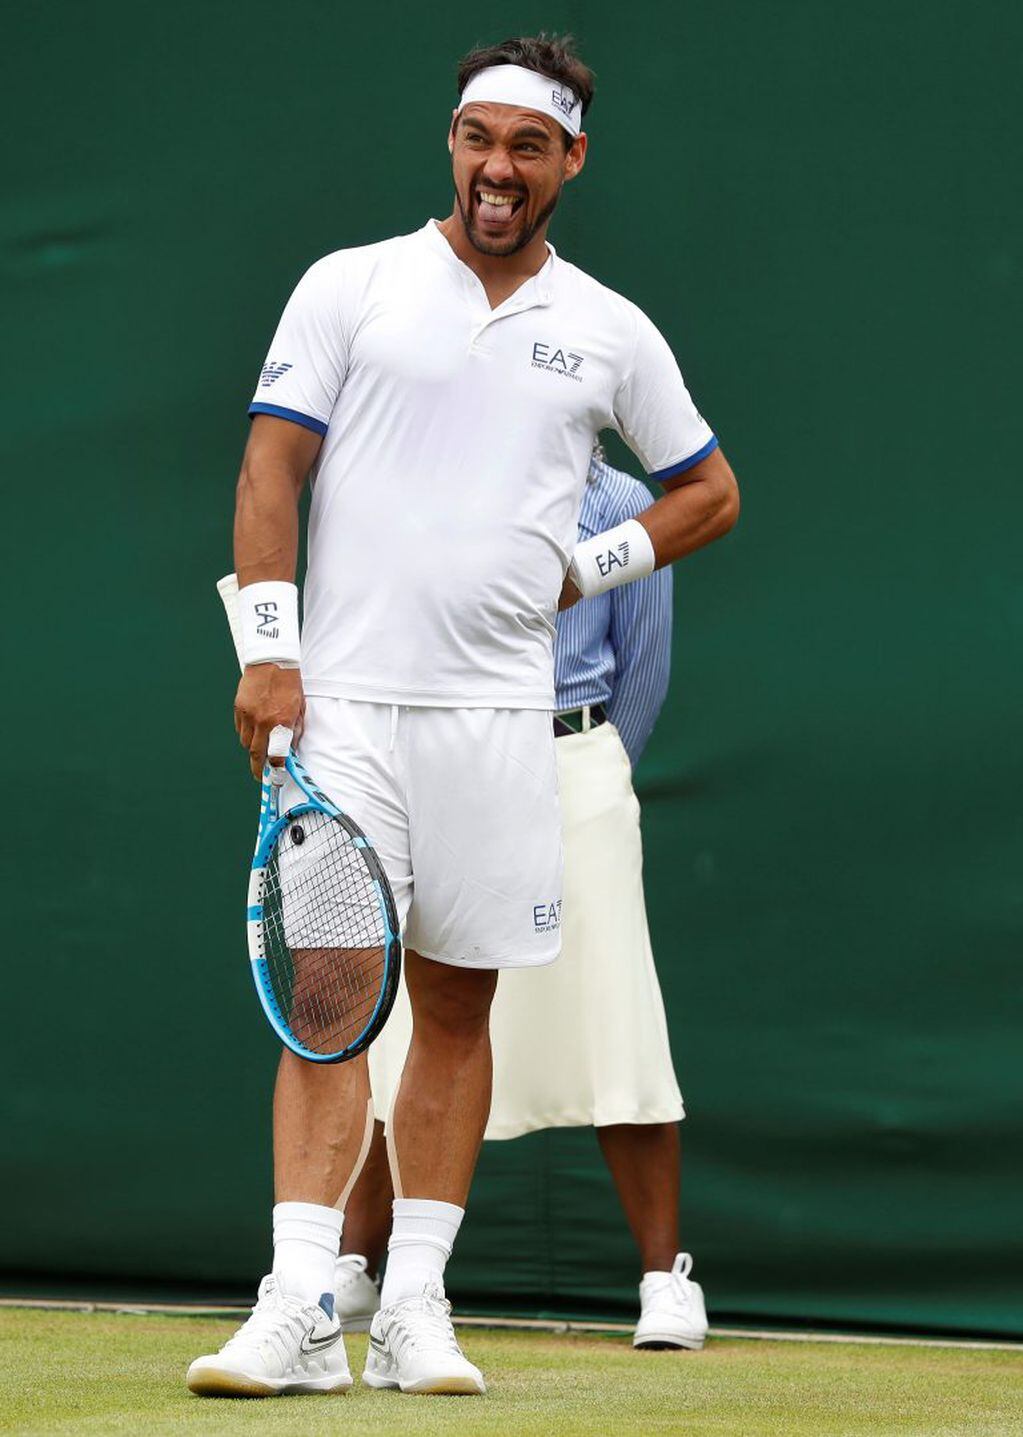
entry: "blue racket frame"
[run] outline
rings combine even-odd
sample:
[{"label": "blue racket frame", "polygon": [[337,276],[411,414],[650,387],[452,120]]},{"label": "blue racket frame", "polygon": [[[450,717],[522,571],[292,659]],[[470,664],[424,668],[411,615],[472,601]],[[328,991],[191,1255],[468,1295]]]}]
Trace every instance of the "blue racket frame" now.
[{"label": "blue racket frame", "polygon": [[[287,1048],[305,1061],[323,1064],[343,1062],[364,1051],[385,1023],[395,1000],[401,965],[401,941],[394,898],[379,858],[370,842],[357,824],[316,787],[297,757],[289,750],[282,768],[303,792],[304,800],[280,814],[281,770],[265,765],[263,774],[259,825],[249,881],[246,919],[249,956],[255,987],[268,1022]],[[275,998],[264,951],[262,898],[267,866],[280,832],[299,816],[311,812],[319,812],[339,822],[362,853],[378,895],[385,931],[385,968],[379,998],[363,1030],[351,1044],[339,1053],[323,1055],[307,1048],[292,1033]]]}]

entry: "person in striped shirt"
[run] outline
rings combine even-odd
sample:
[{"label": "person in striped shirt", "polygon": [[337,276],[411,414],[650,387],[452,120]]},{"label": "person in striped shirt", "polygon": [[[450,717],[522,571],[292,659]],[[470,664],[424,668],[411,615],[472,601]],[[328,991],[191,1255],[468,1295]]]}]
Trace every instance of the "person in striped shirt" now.
[{"label": "person in striped shirt", "polygon": [[[639,1249],[643,1275],[640,1285],[641,1315],[632,1341],[638,1347],[700,1349],[708,1329],[702,1289],[689,1278],[691,1256],[679,1251],[680,1121],[685,1115],[669,1049],[666,1019],[646,922],[638,803],[630,779],[666,697],[670,672],[672,575],[667,565],[644,578],[576,604],[559,615],[555,651],[557,760],[564,833],[563,947],[558,964],[503,974],[491,1012],[494,1071],[493,1101],[485,1138],[502,1140],[547,1127],[593,1126]],[[369,1159],[348,1202],[336,1283],[335,1307],[348,1331],[366,1328],[379,1303],[377,1269],[385,1251],[393,1193],[380,1120]],[[579,537],[583,541],[635,517],[655,501],[643,483],[607,464],[595,449],[580,512]],[[385,1118],[402,1068],[411,1029],[405,995],[369,1054],[377,1119]]]}]

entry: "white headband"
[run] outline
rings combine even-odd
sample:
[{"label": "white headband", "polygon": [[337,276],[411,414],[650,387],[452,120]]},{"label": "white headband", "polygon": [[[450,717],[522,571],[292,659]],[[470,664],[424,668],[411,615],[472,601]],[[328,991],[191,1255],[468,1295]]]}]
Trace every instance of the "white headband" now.
[{"label": "white headband", "polygon": [[458,112],[471,102],[497,103],[535,110],[553,118],[574,138],[580,134],[582,115],[581,101],[570,88],[549,77],[527,68],[511,64],[502,64],[485,69],[474,76],[466,86],[459,100]]}]

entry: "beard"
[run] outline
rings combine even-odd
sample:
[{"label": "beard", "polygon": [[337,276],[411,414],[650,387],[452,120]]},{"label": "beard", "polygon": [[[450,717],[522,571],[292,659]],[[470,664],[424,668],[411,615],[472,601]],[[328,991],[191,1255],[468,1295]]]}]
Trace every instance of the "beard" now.
[{"label": "beard", "polygon": [[456,200],[465,232],[472,246],[479,252],[488,256],[501,257],[510,256],[520,251],[529,244],[541,226],[547,222],[556,208],[561,192],[560,186],[549,202],[539,213],[531,224],[526,224],[514,235],[501,239],[489,239],[481,235],[465,206],[456,187]]}]

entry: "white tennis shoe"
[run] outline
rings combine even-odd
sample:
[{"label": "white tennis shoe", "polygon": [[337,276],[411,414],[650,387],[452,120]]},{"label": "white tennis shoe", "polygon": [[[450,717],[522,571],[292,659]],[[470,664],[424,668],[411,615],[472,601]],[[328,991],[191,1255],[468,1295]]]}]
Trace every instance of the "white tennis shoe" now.
[{"label": "white tennis shoe", "polygon": [[487,1390],[479,1370],[465,1358],[456,1339],[450,1316],[451,1308],[439,1283],[433,1282],[428,1285],[421,1296],[409,1298],[381,1309],[372,1319],[363,1381],[373,1388],[398,1388],[404,1393],[463,1394],[482,1394]]},{"label": "white tennis shoe", "polygon": [[703,1292],[700,1284],[688,1279],[692,1268],[692,1256],[681,1252],[676,1257],[670,1272],[652,1272],[645,1275],[640,1285],[641,1315],[633,1337],[633,1346],[637,1348],[681,1348],[691,1350],[702,1350],[708,1331],[708,1325]]},{"label": "white tennis shoe", "polygon": [[369,1330],[371,1320],[380,1307],[379,1279],[375,1280],[368,1275],[366,1258],[360,1255],[351,1254],[338,1257],[335,1272],[334,1297],[334,1310],[340,1321],[343,1332],[363,1332]]},{"label": "white tennis shoe", "polygon": [[206,1396],[258,1397],[294,1393],[345,1392],[352,1384],[340,1321],[317,1304],[309,1304],[285,1295],[271,1274],[260,1283],[257,1302],[249,1318],[217,1354],[199,1357],[189,1367],[186,1381],[191,1392]]}]

